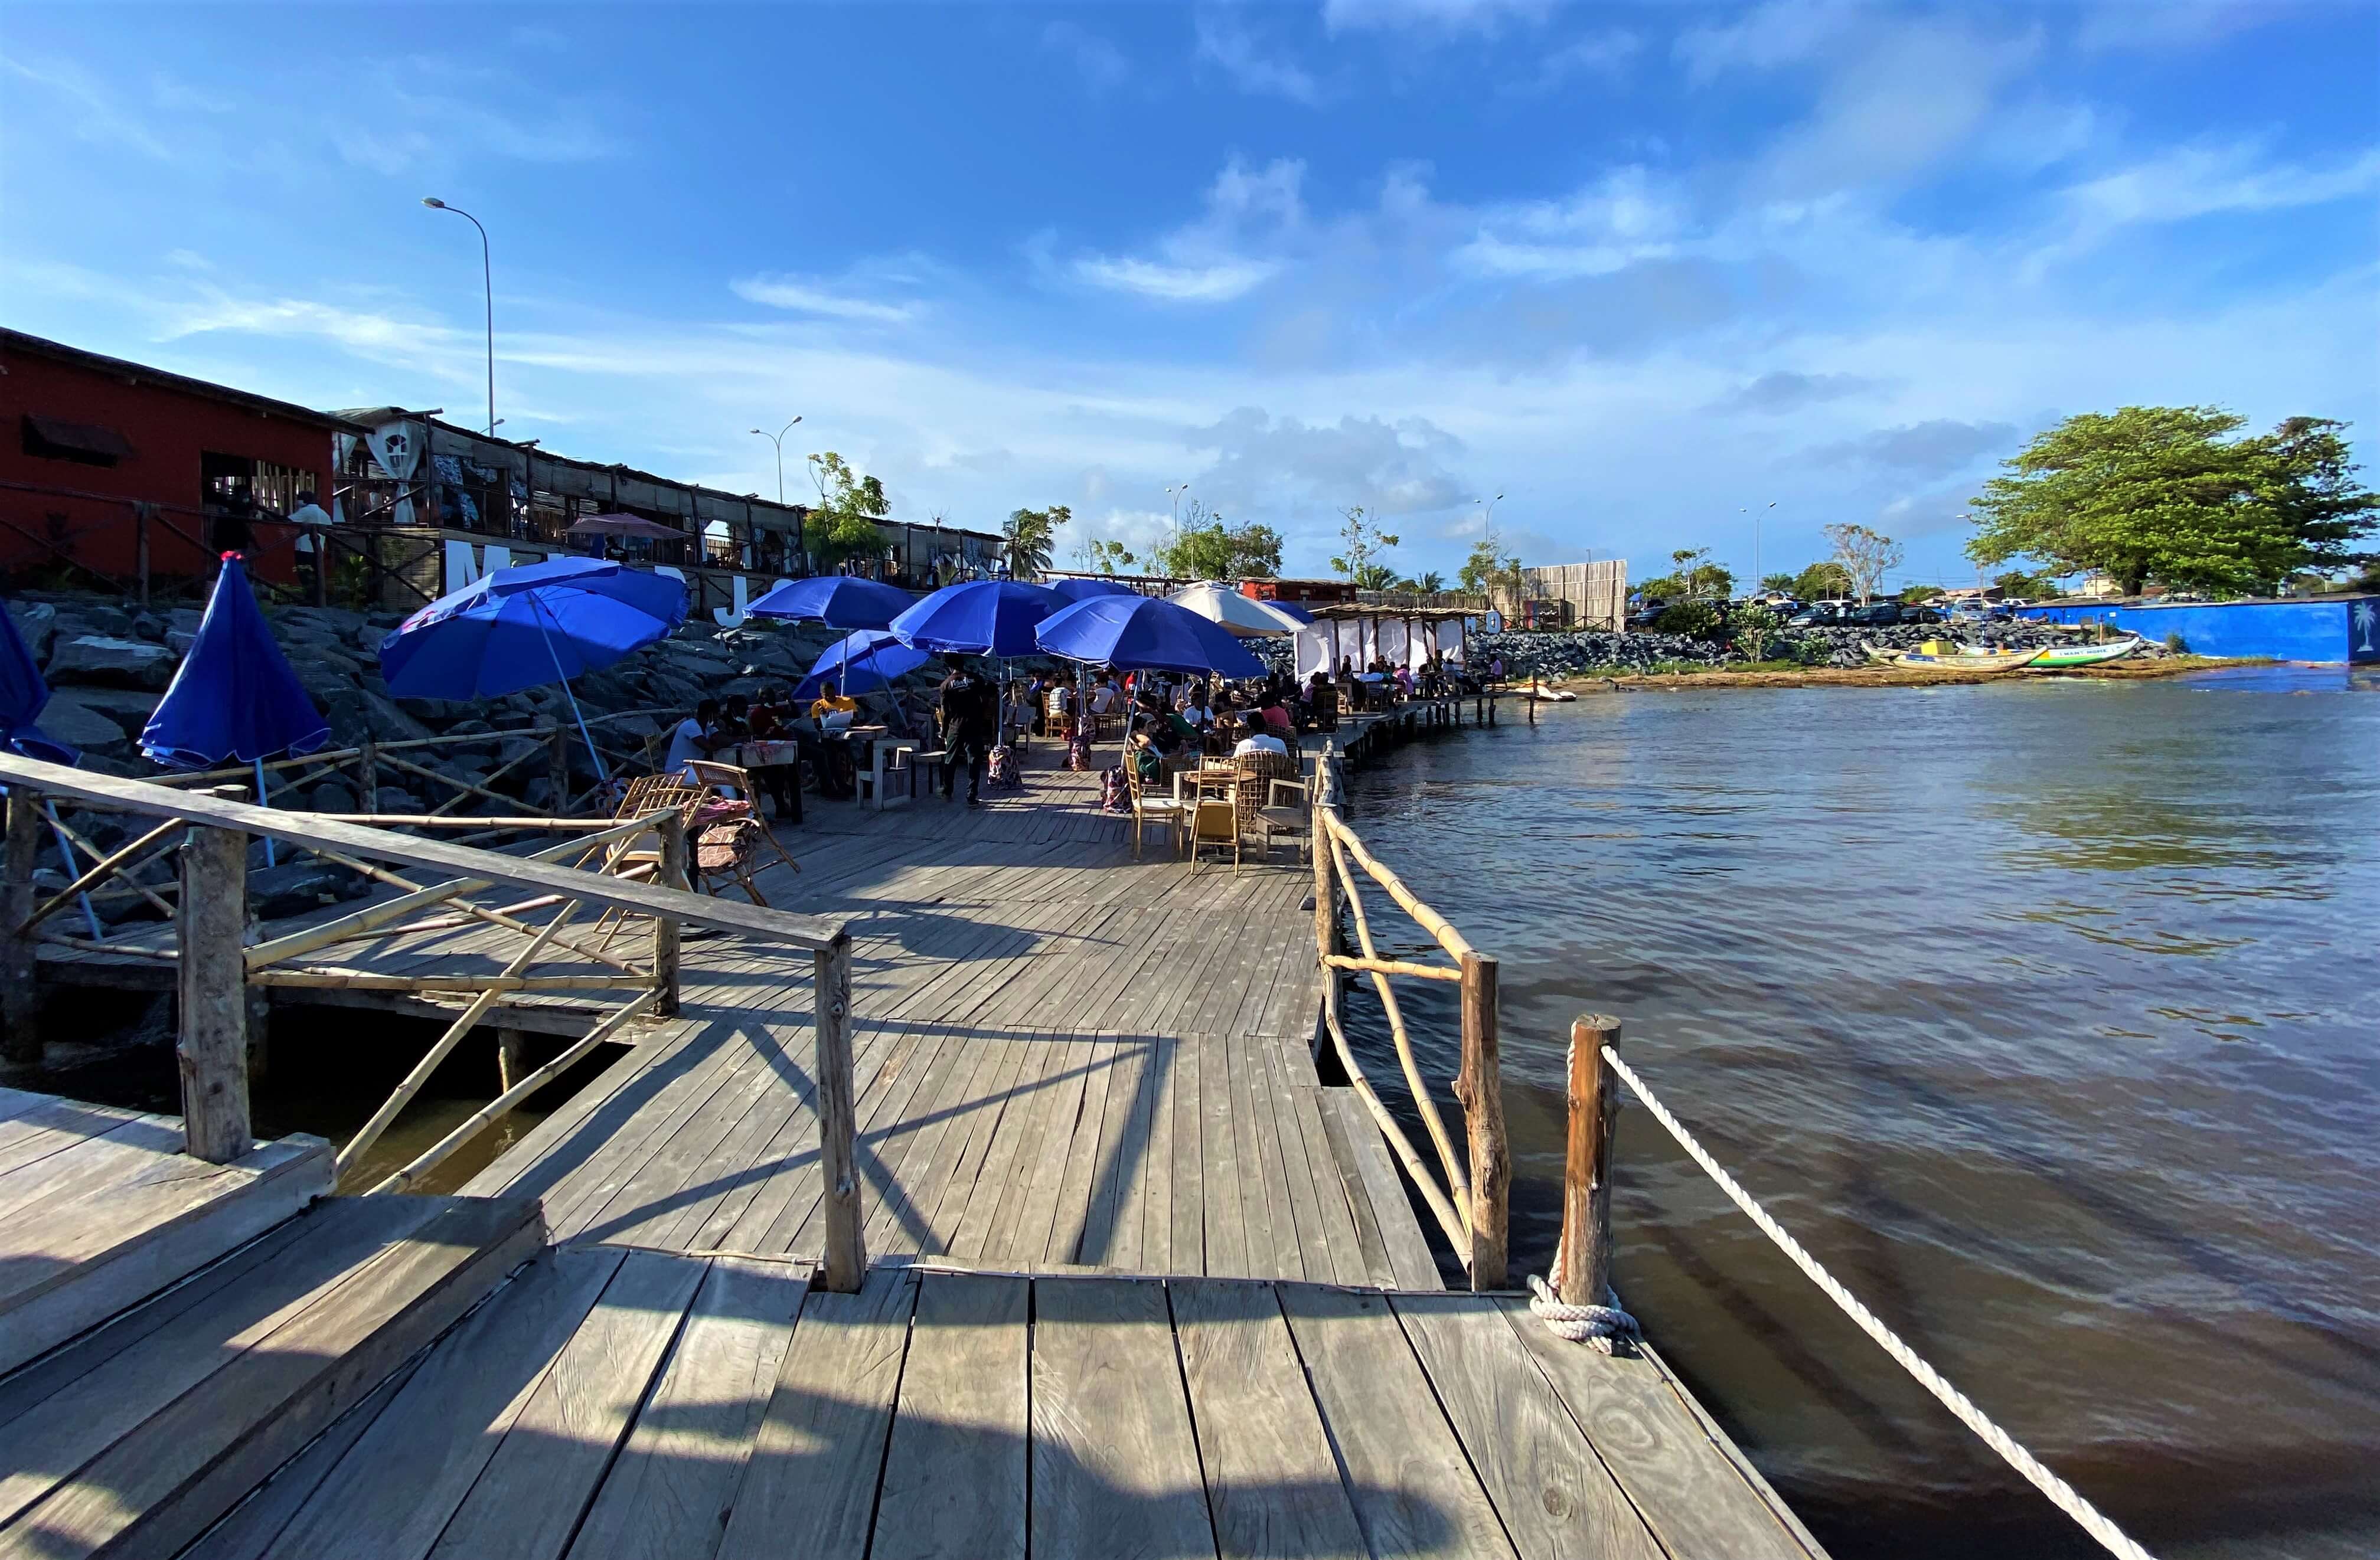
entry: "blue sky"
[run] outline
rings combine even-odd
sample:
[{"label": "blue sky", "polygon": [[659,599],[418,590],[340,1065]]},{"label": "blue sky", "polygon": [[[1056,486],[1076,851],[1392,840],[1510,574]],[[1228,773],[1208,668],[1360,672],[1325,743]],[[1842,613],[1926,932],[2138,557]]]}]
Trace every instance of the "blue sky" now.
[{"label": "blue sky", "polygon": [[2369,444],[2380,390],[2380,8],[2342,4],[1588,6],[1545,0],[1323,0],[1301,5],[117,7],[10,6],[0,17],[0,319],[15,327],[317,405],[438,405],[465,423],[485,415],[479,258],[469,224],[419,206],[435,194],[486,222],[495,248],[498,406],[507,435],[740,490],[774,490],[771,447],[746,430],[804,415],[788,453],[832,448],[884,478],[898,514],[990,528],[1018,504],[1069,503],[1081,533],[1148,543],[1170,520],[1169,484],[1287,535],[1292,572],[1322,572],[1343,505],[1364,503],[1403,538],[1392,563],[1451,573],[1478,530],[1480,496],[1530,562],[1623,554],[1639,578],[1694,545],[1748,571],[1755,509],[1770,571],[1822,555],[1821,525],[1854,519],[1905,540],[1908,578],[1967,580],[1958,512],[1994,463],[2060,415],[2131,403],[2223,403],[2262,425],[2296,412],[2351,418]]}]

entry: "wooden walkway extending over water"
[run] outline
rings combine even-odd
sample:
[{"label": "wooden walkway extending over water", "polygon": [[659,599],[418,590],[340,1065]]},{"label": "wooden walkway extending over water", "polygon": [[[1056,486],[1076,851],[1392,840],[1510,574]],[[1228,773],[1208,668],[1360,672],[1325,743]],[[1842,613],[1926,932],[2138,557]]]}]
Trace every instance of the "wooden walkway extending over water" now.
[{"label": "wooden walkway extending over water", "polygon": [[[1045,748],[1027,789],[977,812],[930,800],[879,815],[822,803],[786,840],[802,866],[763,876],[771,903],[849,924],[857,1167],[871,1267],[856,1295],[814,1285],[823,1207],[808,954],[735,937],[688,938],[678,1010],[451,1198],[335,1197],[0,1386],[0,1556],[111,1553],[243,1556],[1208,1555],[1805,1555],[1817,1546],[1653,1356],[1610,1358],[1553,1339],[1515,1296],[1450,1293],[1376,1128],[1345,1090],[1323,1085],[1310,1058],[1320,996],[1308,871],[1287,853],[1245,870],[1130,853],[1128,822],[1096,812],[1090,778],[1048,768]],[[343,967],[493,973],[516,943],[463,929],[346,946]],[[455,1325],[440,1305],[465,1276],[515,1262],[528,1217],[545,1244]],[[229,1428],[202,1465],[176,1449],[199,1401]],[[321,1008],[283,1012],[275,1044],[308,1045],[336,1022]],[[372,1369],[273,1368],[284,1347],[317,1360],[326,1336]],[[511,1018],[583,1028],[566,996],[536,993]],[[0,1173],[0,1264],[18,1221]]]}]

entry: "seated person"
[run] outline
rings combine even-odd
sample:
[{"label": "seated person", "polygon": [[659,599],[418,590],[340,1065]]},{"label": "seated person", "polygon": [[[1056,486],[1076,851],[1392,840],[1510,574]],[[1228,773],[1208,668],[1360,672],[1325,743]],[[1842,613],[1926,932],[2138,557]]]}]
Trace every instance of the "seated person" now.
[{"label": "seated person", "polygon": [[1096,715],[1105,715],[1113,710],[1122,693],[1105,674],[1091,689],[1089,698],[1089,710]]},{"label": "seated person", "polygon": [[843,730],[852,724],[858,708],[857,700],[843,694],[833,681],[830,680],[822,684],[820,695],[810,706],[809,715],[823,731]]},{"label": "seated person", "polygon": [[1145,730],[1134,732],[1127,756],[1135,776],[1144,787],[1161,786],[1164,777],[1164,759],[1150,732]]},{"label": "seated person", "polygon": [[1252,753],[1266,752],[1286,756],[1289,749],[1282,738],[1267,731],[1256,731],[1237,742],[1232,749],[1232,756],[1236,758]]},{"label": "seated person", "polygon": [[1293,732],[1293,724],[1285,706],[1277,697],[1269,700],[1262,708],[1261,715],[1264,722],[1274,733],[1285,736]]},{"label": "seated person", "polygon": [[715,737],[722,721],[722,707],[715,698],[699,701],[694,715],[680,722],[674,731],[662,768],[664,773],[679,774],[692,780],[691,760],[707,759],[716,748],[727,744]]}]

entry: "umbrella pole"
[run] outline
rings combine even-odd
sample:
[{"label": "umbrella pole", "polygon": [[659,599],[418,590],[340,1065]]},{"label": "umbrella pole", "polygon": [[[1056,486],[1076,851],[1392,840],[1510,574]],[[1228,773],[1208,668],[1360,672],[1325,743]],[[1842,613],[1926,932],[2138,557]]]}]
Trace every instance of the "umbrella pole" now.
[{"label": "umbrella pole", "polygon": [[[589,752],[600,782],[607,784],[611,778],[587,726],[552,639],[551,630],[541,626],[541,633],[574,719]],[[545,610],[540,601],[538,605],[541,614]],[[561,804],[565,799],[557,796],[556,803]]]},{"label": "umbrella pole", "polygon": [[[254,760],[257,785],[256,793],[257,804],[261,807],[269,806],[264,768],[261,756]],[[268,869],[277,865],[274,844],[271,836],[263,837]]]}]

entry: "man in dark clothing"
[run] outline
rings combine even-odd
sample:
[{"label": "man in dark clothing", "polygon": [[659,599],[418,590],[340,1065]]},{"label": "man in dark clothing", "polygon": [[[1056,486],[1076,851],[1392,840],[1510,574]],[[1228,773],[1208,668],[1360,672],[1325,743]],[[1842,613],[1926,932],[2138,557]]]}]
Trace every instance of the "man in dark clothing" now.
[{"label": "man in dark clothing", "polygon": [[957,766],[964,761],[967,766],[969,806],[980,806],[980,790],[990,744],[995,741],[998,728],[997,695],[990,680],[978,672],[964,659],[951,659],[952,671],[939,686],[946,757],[942,778],[942,793],[946,801],[952,799]]}]

